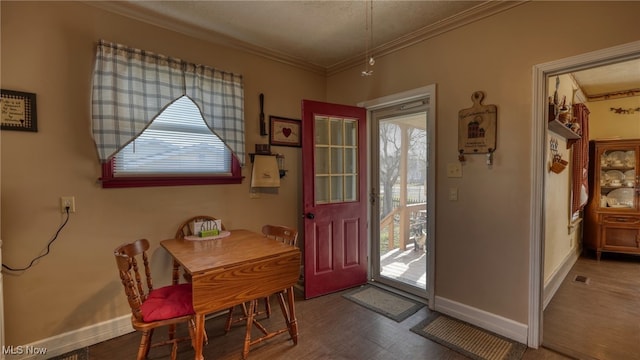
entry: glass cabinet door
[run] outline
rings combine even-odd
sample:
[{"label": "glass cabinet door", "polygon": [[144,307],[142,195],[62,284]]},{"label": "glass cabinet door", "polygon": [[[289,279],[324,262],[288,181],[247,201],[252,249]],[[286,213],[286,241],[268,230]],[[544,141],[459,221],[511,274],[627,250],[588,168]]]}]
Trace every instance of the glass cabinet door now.
[{"label": "glass cabinet door", "polygon": [[600,174],[599,178],[600,186],[600,208],[606,208],[631,209],[637,209],[637,203],[636,188],[638,185],[636,171],[638,155],[635,148],[631,147],[629,148],[603,149],[599,154],[600,168]]}]

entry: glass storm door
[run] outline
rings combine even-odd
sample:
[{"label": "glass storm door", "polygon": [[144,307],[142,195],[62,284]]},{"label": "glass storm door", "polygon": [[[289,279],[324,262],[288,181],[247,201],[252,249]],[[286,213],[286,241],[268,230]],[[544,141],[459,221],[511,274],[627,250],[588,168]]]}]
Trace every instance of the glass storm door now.
[{"label": "glass storm door", "polygon": [[428,147],[427,118],[428,98],[423,101],[413,102],[414,106],[400,105],[374,110],[372,114],[371,134],[372,156],[372,197],[377,199],[372,206],[372,264],[373,280],[422,297],[427,297],[427,264],[430,235],[428,224],[431,213],[429,205],[428,190],[432,181],[428,168]]}]

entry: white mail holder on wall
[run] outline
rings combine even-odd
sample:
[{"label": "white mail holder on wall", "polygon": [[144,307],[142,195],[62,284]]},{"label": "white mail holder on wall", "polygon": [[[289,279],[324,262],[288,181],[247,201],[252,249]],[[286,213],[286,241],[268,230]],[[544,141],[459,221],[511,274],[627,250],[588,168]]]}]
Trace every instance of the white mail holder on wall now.
[{"label": "white mail holder on wall", "polygon": [[484,92],[480,91],[474,91],[471,97],[473,103],[472,107],[460,110],[458,120],[458,147],[459,159],[461,162],[465,161],[464,154],[487,154],[487,164],[492,166],[493,158],[493,153],[496,149],[497,119],[497,105],[483,105],[482,102],[485,96]]},{"label": "white mail holder on wall", "polygon": [[279,169],[277,156],[271,155],[263,155],[255,154],[253,158],[253,165],[251,181],[251,188],[272,187],[280,187],[280,169]]}]

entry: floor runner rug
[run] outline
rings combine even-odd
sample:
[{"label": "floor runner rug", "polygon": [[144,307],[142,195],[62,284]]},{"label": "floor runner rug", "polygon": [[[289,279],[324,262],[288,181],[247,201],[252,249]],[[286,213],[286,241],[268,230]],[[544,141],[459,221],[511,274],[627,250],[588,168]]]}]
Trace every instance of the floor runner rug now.
[{"label": "floor runner rug", "polygon": [[411,331],[427,338],[451,349],[473,359],[482,360],[516,360],[521,359],[526,349],[525,345],[492,333],[472,325],[438,313],[432,313],[428,318],[412,328]]},{"label": "floor runner rug", "polygon": [[400,322],[416,312],[421,308],[425,306],[425,304],[386,290],[370,285],[365,285],[343,295],[345,298],[394,320]]}]

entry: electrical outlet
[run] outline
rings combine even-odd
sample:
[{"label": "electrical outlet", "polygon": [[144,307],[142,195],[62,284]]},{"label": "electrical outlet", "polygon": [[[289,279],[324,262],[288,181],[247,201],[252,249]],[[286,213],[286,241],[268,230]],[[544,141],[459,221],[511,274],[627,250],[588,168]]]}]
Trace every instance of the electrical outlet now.
[{"label": "electrical outlet", "polygon": [[249,195],[250,199],[256,199],[260,198],[260,193],[254,189],[251,189]]},{"label": "electrical outlet", "polygon": [[75,213],[75,197],[73,196],[64,196],[60,198],[61,213],[66,213],[66,209],[68,206],[69,210],[69,213]]},{"label": "electrical outlet", "polygon": [[462,176],[462,168],[461,164],[458,162],[456,163],[451,163],[447,164],[447,177],[452,178],[461,178]]}]

